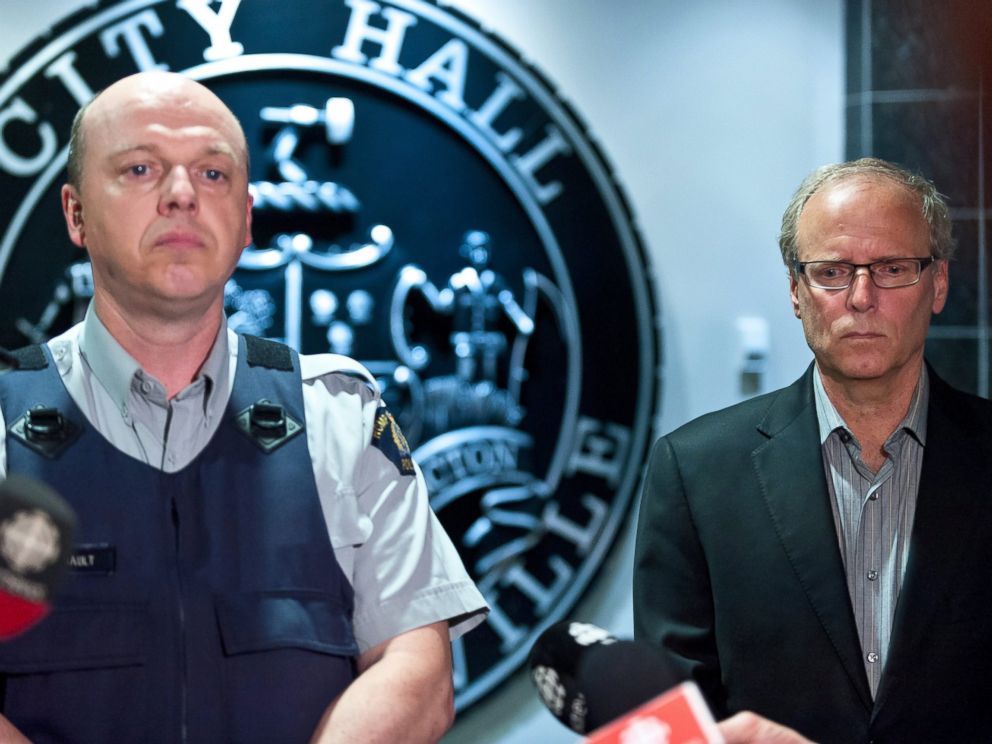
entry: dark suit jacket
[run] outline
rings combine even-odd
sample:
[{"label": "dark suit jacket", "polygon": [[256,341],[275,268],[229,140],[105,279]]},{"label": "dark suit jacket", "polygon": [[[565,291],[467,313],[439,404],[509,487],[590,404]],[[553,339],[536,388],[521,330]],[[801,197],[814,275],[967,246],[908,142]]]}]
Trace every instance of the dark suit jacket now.
[{"label": "dark suit jacket", "polygon": [[643,494],[635,555],[634,614],[636,637],[662,645],[679,671],[697,681],[719,718],[745,708],[787,725],[819,742],[992,742],[992,403],[951,388],[932,372],[925,453],[908,563],[877,698],[871,699],[833,521],[820,447],[810,368],[802,378],[789,387],[697,419],[659,440],[653,448]]}]

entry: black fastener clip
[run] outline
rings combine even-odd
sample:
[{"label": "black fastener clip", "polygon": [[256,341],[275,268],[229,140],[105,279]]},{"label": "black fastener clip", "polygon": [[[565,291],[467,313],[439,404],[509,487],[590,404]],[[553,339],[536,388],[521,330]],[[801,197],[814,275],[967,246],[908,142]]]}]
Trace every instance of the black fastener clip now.
[{"label": "black fastener clip", "polygon": [[303,431],[303,425],[288,414],[282,406],[271,402],[265,399],[261,399],[236,415],[235,422],[238,428],[266,453],[270,453]]},{"label": "black fastener clip", "polygon": [[8,427],[9,434],[26,446],[48,459],[54,459],[82,433],[82,427],[66,417],[56,408],[39,405],[27,411]]}]

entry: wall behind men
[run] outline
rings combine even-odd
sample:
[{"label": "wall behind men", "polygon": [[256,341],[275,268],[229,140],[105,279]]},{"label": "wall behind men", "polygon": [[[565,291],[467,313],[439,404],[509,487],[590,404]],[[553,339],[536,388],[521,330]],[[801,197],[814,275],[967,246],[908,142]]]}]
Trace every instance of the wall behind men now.
[{"label": "wall behind men", "polygon": [[[626,189],[654,270],[663,334],[662,394],[657,421],[662,433],[702,413],[740,400],[740,374],[744,353],[737,320],[756,317],[767,323],[767,357],[761,387],[764,391],[789,383],[811,359],[788,301],[786,276],[775,241],[781,212],[801,178],[816,165],[843,157],[843,12],[841,0],[801,3],[790,0],[705,0],[697,3],[680,0],[457,0],[453,3],[516,47],[552,81],[586,121]],[[518,676],[465,714],[445,741],[451,743],[498,741],[507,744],[574,742],[576,738],[544,712],[524,675]],[[629,636],[631,533],[626,531],[587,597],[574,614]],[[0,65],[58,19],[88,4],[85,0],[7,0],[0,30]]]},{"label": "wall behind men", "polygon": [[843,3],[797,3],[786,0],[681,2],[677,0],[635,0],[606,4],[592,0],[458,0],[452,3],[479,19],[520,50],[560,88],[599,139],[631,201],[655,269],[663,323],[664,376],[660,424],[663,432],[704,412],[739,401],[740,340],[735,320],[755,315],[769,322],[769,361],[764,389],[779,387],[799,375],[810,357],[788,304],[786,276],[775,245],[781,212],[794,189],[811,168],[843,156]]}]

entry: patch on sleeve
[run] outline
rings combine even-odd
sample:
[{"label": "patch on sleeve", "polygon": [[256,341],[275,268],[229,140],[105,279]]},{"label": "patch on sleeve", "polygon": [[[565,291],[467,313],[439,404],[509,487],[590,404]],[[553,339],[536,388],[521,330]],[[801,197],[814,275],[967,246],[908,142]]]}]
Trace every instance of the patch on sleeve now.
[{"label": "patch on sleeve", "polygon": [[409,446],[399,426],[393,417],[383,405],[378,410],[373,428],[372,444],[384,454],[388,460],[394,464],[402,475],[414,475],[415,471]]}]

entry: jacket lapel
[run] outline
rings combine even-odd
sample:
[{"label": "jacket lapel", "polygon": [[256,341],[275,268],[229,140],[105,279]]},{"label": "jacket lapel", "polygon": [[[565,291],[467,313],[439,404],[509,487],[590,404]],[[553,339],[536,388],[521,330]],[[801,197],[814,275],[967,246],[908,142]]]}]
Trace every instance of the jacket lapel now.
[{"label": "jacket lapel", "polygon": [[752,459],[775,529],[814,611],[837,653],[839,659],[867,710],[871,708],[871,695],[861,658],[860,645],[844,572],[825,479],[812,386],[812,364],[804,376],[776,398],[758,429],[769,439],[752,452]]},{"label": "jacket lapel", "polygon": [[947,588],[962,571],[973,571],[975,567],[962,565],[962,553],[973,540],[988,538],[973,533],[983,521],[975,518],[978,509],[986,508],[991,479],[988,449],[989,432],[972,423],[954,391],[931,370],[926,442],[906,573],[897,604],[887,662],[878,691],[876,711],[884,702],[894,678],[920,673],[919,669],[902,669],[918,657],[917,650],[926,642],[933,618]]}]

